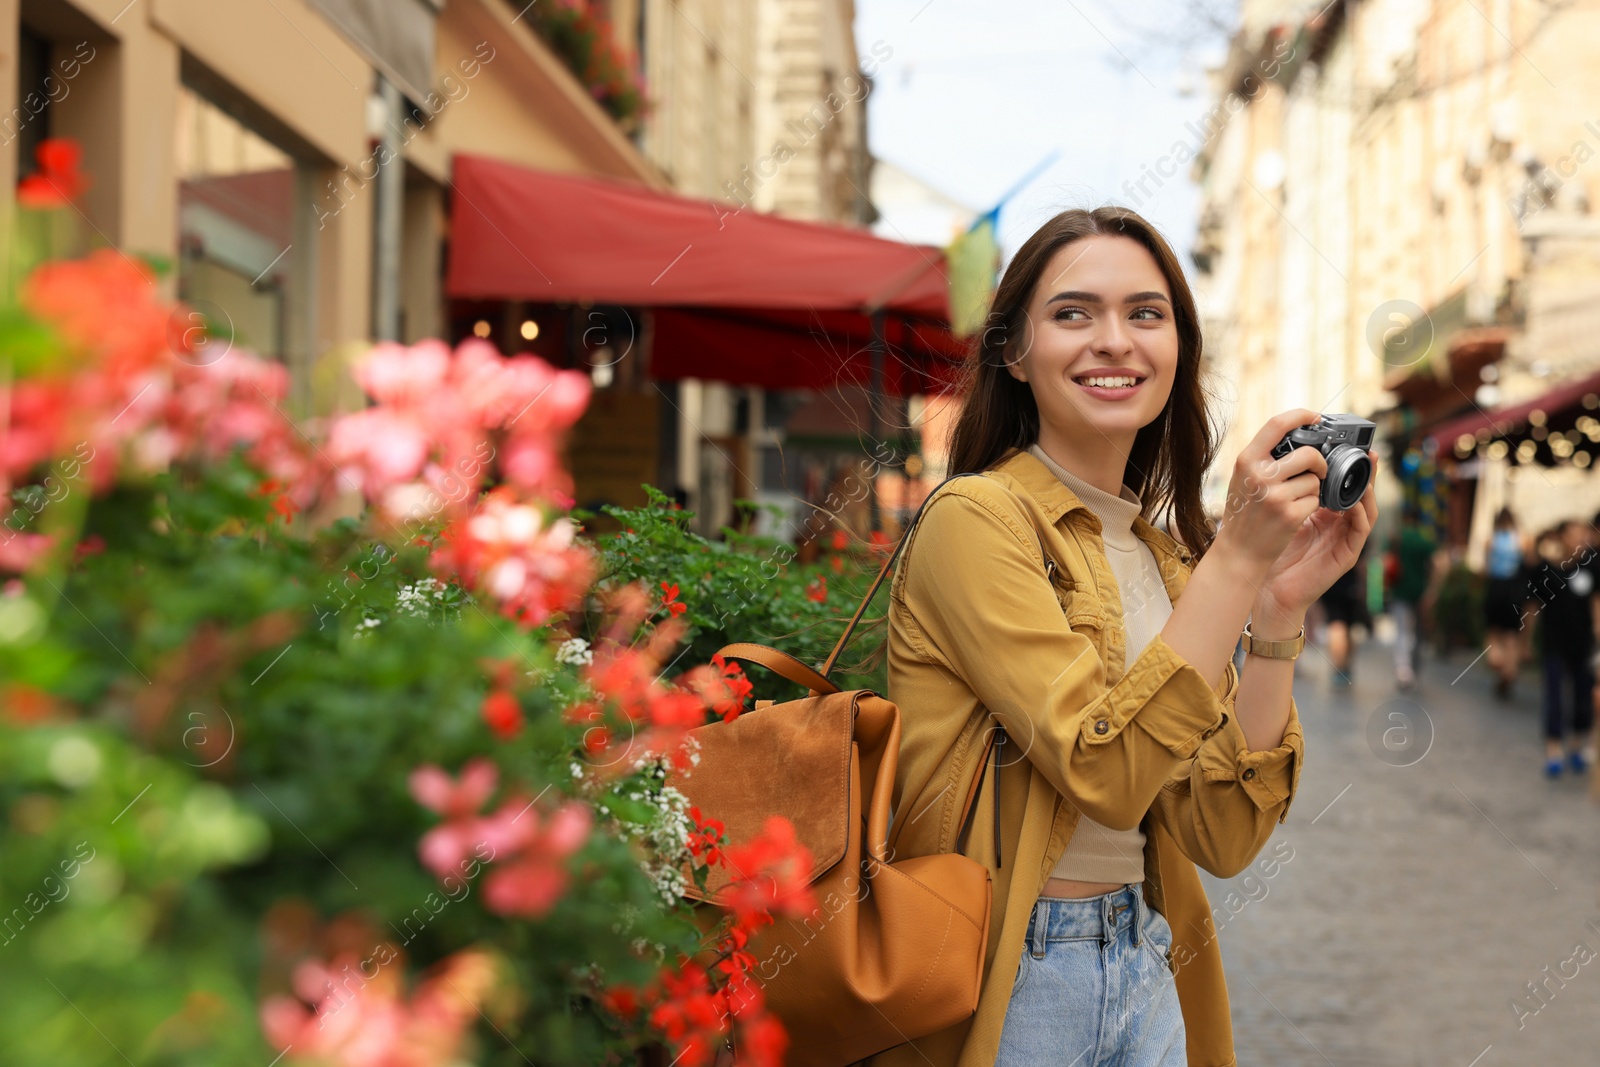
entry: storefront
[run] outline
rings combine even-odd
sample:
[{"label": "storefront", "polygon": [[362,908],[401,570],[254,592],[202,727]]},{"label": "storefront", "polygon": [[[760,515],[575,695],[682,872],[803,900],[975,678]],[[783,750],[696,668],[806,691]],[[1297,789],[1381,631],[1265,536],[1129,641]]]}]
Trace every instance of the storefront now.
[{"label": "storefront", "polygon": [[[484,335],[508,351],[531,350],[561,365],[587,367],[597,390],[593,410],[580,427],[571,453],[581,506],[641,503],[640,481],[669,488],[701,464],[731,468],[734,498],[754,497],[778,412],[773,398],[793,391],[853,391],[865,400],[865,431],[856,452],[893,471],[906,459],[905,400],[949,385],[964,353],[948,331],[948,283],[942,249],[892,242],[846,227],[794,221],[615,182],[558,175],[479,156],[457,155],[452,177],[451,238],[446,279],[455,336]],[[728,419],[675,392],[675,384],[689,379],[743,392]],[[734,517],[730,500],[700,499],[695,510],[710,511],[709,530]],[[881,526],[880,514],[866,519],[869,529]],[[873,512],[877,496],[863,492]]]}]

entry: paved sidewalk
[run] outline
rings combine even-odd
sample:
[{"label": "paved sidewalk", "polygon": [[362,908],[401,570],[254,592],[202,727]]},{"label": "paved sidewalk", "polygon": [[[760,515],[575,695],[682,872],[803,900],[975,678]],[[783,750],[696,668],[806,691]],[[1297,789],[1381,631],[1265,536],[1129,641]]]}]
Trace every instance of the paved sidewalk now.
[{"label": "paved sidewalk", "polygon": [[1408,1067],[1509,1067],[1600,1064],[1600,807],[1589,799],[1586,779],[1544,780],[1536,674],[1526,667],[1512,704],[1496,703],[1486,662],[1460,651],[1450,660],[1424,659],[1418,688],[1403,694],[1394,685],[1392,648],[1369,640],[1357,650],[1353,689],[1330,690],[1326,657],[1310,645],[1300,659],[1295,691],[1306,739],[1306,761],[1296,804],[1249,872],[1225,881],[1204,875],[1227,966],[1239,1063],[1244,1067],[1404,1065]]}]

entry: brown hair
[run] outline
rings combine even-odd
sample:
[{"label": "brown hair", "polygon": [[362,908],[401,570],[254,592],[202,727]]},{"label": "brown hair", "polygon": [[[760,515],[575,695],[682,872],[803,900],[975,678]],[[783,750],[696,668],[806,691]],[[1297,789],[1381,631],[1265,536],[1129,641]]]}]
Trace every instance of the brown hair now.
[{"label": "brown hair", "polygon": [[1039,281],[1054,254],[1072,242],[1092,236],[1119,236],[1134,239],[1150,252],[1165,277],[1170,290],[1179,346],[1177,368],[1171,394],[1159,417],[1139,430],[1127,462],[1126,484],[1140,495],[1145,517],[1152,518],[1171,506],[1173,534],[1200,558],[1216,534],[1201,502],[1202,481],[1217,452],[1218,431],[1212,422],[1201,377],[1202,341],[1194,300],[1175,253],[1151,224],[1130,209],[1107,206],[1091,210],[1075,209],[1061,212],[1041,227],[1022,245],[1008,266],[994,296],[986,328],[977,338],[958,387],[964,402],[951,438],[948,474],[980,472],[994,466],[1014,450],[1029,448],[1039,436],[1039,412],[1029,385],[1010,375],[1006,366],[1018,358],[1028,333],[1027,308]]}]

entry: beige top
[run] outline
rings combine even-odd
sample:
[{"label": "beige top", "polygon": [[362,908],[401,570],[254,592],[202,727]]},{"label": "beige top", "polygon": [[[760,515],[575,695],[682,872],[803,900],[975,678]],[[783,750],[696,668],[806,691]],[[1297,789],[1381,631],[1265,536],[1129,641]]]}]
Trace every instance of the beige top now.
[{"label": "beige top", "polygon": [[[1106,555],[1121,595],[1126,643],[1126,662],[1132,663],[1165,625],[1172,608],[1153,553],[1133,532],[1133,523],[1143,509],[1139,497],[1124,484],[1120,497],[1114,497],[1070,473],[1035,444],[1029,450],[1100,518]],[[1141,883],[1144,879],[1144,832],[1136,827],[1126,831],[1113,831],[1081,813],[1075,830],[1050,877],[1097,882]]]}]

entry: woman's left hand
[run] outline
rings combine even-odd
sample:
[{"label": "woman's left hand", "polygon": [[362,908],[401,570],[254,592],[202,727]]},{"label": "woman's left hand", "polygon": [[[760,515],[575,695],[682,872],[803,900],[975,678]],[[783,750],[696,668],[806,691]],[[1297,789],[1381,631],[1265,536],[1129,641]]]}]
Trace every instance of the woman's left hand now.
[{"label": "woman's left hand", "polygon": [[1377,512],[1374,483],[1370,481],[1358,505],[1341,512],[1320,507],[1308,517],[1270,568],[1257,596],[1257,613],[1297,619],[1341,576],[1354,566],[1375,523]]}]

